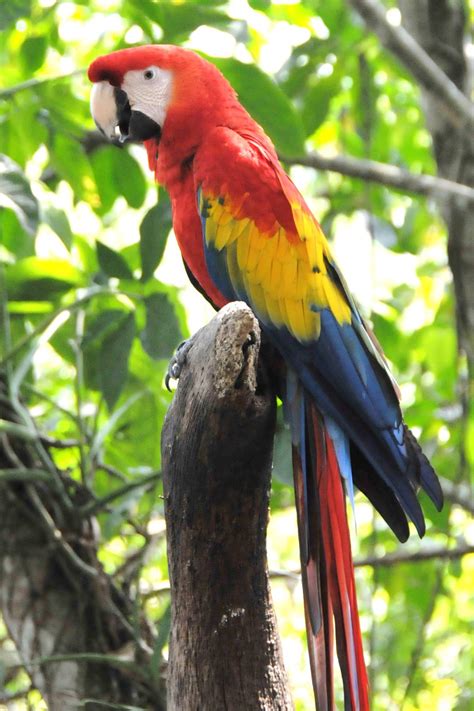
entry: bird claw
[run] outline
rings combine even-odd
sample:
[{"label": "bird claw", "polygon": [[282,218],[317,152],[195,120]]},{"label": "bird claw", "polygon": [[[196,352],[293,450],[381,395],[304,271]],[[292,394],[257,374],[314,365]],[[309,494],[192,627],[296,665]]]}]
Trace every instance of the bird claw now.
[{"label": "bird claw", "polygon": [[165,386],[171,393],[170,380],[178,380],[180,376],[188,354],[193,344],[193,338],[183,341],[177,348],[168,365],[167,372],[165,378]]}]

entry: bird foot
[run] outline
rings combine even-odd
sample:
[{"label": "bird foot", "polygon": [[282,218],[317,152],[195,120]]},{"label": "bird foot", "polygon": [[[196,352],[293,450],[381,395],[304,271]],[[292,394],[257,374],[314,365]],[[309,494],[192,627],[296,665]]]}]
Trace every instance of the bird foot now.
[{"label": "bird foot", "polygon": [[194,336],[179,344],[168,365],[165,381],[166,388],[171,392],[170,381],[173,380],[178,380],[181,374],[183,368],[186,362],[187,356],[194,342]]}]

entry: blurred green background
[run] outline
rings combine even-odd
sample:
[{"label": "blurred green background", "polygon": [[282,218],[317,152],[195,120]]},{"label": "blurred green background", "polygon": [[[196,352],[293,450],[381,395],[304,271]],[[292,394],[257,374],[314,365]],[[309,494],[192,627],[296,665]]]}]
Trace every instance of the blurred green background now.
[{"label": "blurred green background", "polygon": [[[267,131],[282,156],[293,160],[315,149],[328,156],[343,154],[395,164],[416,173],[437,172],[415,81],[379,44],[344,0],[270,3],[266,0],[241,0],[196,2],[16,0],[0,4],[0,257],[2,364],[14,393],[22,398],[43,433],[74,444],[54,451],[56,465],[87,485],[98,499],[124,483],[138,484],[99,513],[100,557],[104,567],[158,626],[169,603],[162,501],[159,497],[160,430],[171,396],[162,385],[167,362],[177,344],[212,316],[209,306],[188,284],[171,231],[170,207],[166,194],[154,186],[142,147],[105,145],[94,129],[88,106],[90,88],[84,71],[94,57],[121,47],[150,42],[174,43],[200,50],[218,65],[237,90],[242,102]],[[466,367],[457,354],[452,281],[446,257],[446,230],[434,200],[328,172],[312,170],[289,159],[285,164],[326,231],[345,276],[381,342],[401,387],[406,416],[439,474],[459,487],[467,486],[474,459],[474,420],[461,405],[459,384]],[[426,560],[360,566],[356,569],[361,620],[374,710],[472,709],[474,702],[472,645],[474,556],[435,556]],[[293,695],[298,711],[313,708],[299,578],[291,573],[299,567],[288,434],[282,425],[276,444],[269,546],[274,598]],[[407,553],[460,547],[474,538],[474,525],[465,507],[448,502],[440,515],[423,495],[428,531],[422,543],[414,535],[402,550]],[[363,562],[399,550],[398,542],[360,494],[356,497],[354,556]],[[37,691],[5,705],[6,709],[46,708]],[[0,687],[11,642],[0,620]],[[24,687],[25,674],[9,675],[4,697]]]}]

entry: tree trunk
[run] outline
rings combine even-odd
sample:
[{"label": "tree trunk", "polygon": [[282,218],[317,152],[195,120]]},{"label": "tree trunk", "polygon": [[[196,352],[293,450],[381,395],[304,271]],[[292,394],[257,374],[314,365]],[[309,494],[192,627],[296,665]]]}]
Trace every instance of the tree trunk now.
[{"label": "tree trunk", "polygon": [[[408,0],[399,0],[404,26],[459,89],[469,97],[472,90],[472,73],[468,69],[463,47],[467,11],[463,0],[419,0],[415,2]],[[448,229],[448,258],[453,275],[456,300],[456,310],[459,347],[466,353],[472,377],[474,374],[474,205],[446,195],[440,204]],[[439,176],[474,187],[474,143],[471,136],[462,131],[453,129],[443,113],[439,111],[436,96],[422,88],[422,100],[428,128],[432,136]]]},{"label": "tree trunk", "polygon": [[[120,592],[103,570],[96,553],[96,524],[91,518],[80,516],[79,507],[91,499],[81,486],[56,472],[51,459],[49,482],[44,460],[37,457],[36,442],[3,433],[0,439],[0,610],[9,634],[34,687],[39,690],[50,711],[76,711],[80,707],[92,711],[104,708],[104,702],[130,704],[156,710],[163,709],[159,690],[141,671],[151,656],[151,650],[143,649],[152,638],[144,625],[141,640],[135,637],[133,626],[133,603]],[[17,418],[13,407],[9,405],[6,389],[0,379],[0,419],[15,422]],[[66,496],[59,495],[58,481],[63,481]],[[14,483],[11,472],[23,472]],[[41,473],[45,480],[40,483],[33,481]]]},{"label": "tree trunk", "polygon": [[233,303],[222,309],[209,325],[198,333],[189,352],[176,395],[165,422],[162,437],[163,470],[172,607],[169,664],[167,679],[168,711],[214,711],[221,708],[230,711],[293,708],[288,689],[271,597],[266,557],[266,539],[275,413],[275,397],[258,362],[260,335],[258,324],[251,311],[243,303]]}]

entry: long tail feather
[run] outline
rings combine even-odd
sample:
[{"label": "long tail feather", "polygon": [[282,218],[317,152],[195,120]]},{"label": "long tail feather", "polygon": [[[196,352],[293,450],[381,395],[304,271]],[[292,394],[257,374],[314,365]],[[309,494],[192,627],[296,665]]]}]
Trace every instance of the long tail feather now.
[{"label": "long tail feather", "polygon": [[304,428],[298,425],[299,439],[293,445],[293,457],[296,499],[300,536],[306,624],[310,650],[310,662],[318,711],[335,711],[335,703],[333,687],[333,651],[335,630],[336,648],[344,686],[345,711],[369,711],[368,687],[358,615],[353,567],[344,493],[338,461],[333,443],[323,418],[305,394],[300,392],[305,418]]}]

